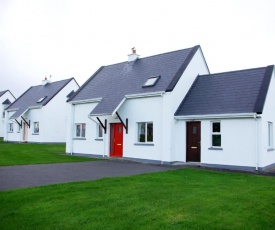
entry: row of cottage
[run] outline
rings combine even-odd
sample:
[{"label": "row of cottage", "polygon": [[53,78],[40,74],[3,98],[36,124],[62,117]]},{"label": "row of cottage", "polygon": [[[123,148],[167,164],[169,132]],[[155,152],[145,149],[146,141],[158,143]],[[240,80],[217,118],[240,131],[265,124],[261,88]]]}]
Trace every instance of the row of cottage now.
[{"label": "row of cottage", "polygon": [[3,111],[0,132],[5,141],[17,142],[60,143],[66,142],[66,153],[73,155],[89,155],[97,157],[116,157],[145,162],[164,164],[171,164],[179,162],[198,162],[202,165],[213,165],[217,167],[240,168],[254,170],[264,170],[275,165],[274,137],[273,133],[275,118],[275,82],[274,65],[264,67],[213,74],[210,73],[200,45],[190,48],[142,58],[133,50],[127,61],[116,64],[100,67],[80,88],[74,78],[51,83],[46,78],[41,85],[31,87],[16,100],[9,90],[0,92],[0,101]]}]

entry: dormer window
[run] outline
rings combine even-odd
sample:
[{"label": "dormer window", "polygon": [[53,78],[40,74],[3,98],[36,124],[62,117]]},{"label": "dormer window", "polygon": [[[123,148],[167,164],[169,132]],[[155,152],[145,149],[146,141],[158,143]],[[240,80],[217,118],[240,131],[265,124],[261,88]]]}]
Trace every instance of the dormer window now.
[{"label": "dormer window", "polygon": [[147,81],[145,83],[142,87],[144,88],[145,87],[149,87],[154,86],[159,79],[160,78],[160,74],[159,76],[153,76],[147,79]]},{"label": "dormer window", "polygon": [[37,102],[37,103],[41,103],[47,96],[40,98]]}]

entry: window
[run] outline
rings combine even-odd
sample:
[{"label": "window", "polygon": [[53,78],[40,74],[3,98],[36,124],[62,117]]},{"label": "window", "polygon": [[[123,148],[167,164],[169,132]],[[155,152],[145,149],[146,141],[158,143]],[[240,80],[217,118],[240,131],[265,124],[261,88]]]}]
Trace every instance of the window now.
[{"label": "window", "polygon": [[9,132],[13,132],[13,123],[9,123]]},{"label": "window", "polygon": [[76,137],[81,138],[85,137],[86,128],[86,124],[84,123],[79,123],[81,124],[76,124],[76,134],[75,132]]},{"label": "window", "polygon": [[153,123],[151,122],[145,123],[147,122],[142,122],[144,123],[138,123],[138,142],[146,143],[149,142],[153,142]]},{"label": "window", "polygon": [[212,147],[221,147],[221,123],[219,122],[212,122],[211,124],[212,128],[211,126],[212,143]]},{"label": "window", "polygon": [[34,122],[34,131],[33,129],[34,134],[39,134],[39,122]]},{"label": "window", "polygon": [[268,122],[268,146],[269,148],[273,148],[273,123],[272,122]]},{"label": "window", "polygon": [[159,76],[153,76],[147,79],[147,80],[143,86],[143,87],[147,87],[154,86],[159,79],[160,78],[160,74]]},{"label": "window", "polygon": [[2,118],[5,118],[5,110],[2,115]]},{"label": "window", "polygon": [[41,103],[47,96],[45,96],[41,98],[37,101],[37,103]]},{"label": "window", "polygon": [[101,125],[99,124],[97,124],[97,138],[103,138],[103,129]]}]

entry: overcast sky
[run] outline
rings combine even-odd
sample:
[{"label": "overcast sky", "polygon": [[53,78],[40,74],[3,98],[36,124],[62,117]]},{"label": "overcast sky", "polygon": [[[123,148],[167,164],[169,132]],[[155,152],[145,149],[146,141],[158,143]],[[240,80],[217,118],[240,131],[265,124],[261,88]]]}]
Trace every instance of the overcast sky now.
[{"label": "overcast sky", "polygon": [[136,47],[138,55],[144,57],[200,45],[202,49],[211,73],[266,66],[275,63],[275,0],[169,0],[165,1],[159,0],[103,0],[99,1],[83,0],[0,0],[0,91],[8,89],[17,97],[19,96],[31,86],[40,84],[43,78],[52,75],[52,81],[56,81],[74,77],[81,86],[100,66],[126,61],[132,47]]}]

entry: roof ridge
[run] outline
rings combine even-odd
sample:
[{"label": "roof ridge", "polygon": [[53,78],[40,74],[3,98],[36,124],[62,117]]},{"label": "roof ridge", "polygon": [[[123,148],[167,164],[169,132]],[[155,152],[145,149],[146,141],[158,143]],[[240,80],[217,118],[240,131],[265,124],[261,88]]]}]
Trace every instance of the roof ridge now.
[{"label": "roof ridge", "polygon": [[174,91],[173,90],[174,88],[181,77],[183,73],[191,61],[198,50],[201,49],[199,45],[198,46],[194,46],[190,51],[175,75],[172,79],[165,91],[168,92]]},{"label": "roof ridge", "polygon": [[267,68],[266,66],[264,67],[251,68],[238,70],[228,71],[215,73],[209,74],[204,74],[199,76],[207,76],[212,75],[210,76],[216,75],[225,74],[237,72],[242,72],[250,70],[263,69]]},{"label": "roof ridge", "polygon": [[[75,78],[71,77],[71,78],[60,80],[52,82],[49,82],[45,85],[49,84],[53,84],[58,83],[62,81],[69,81]],[[36,87],[43,86],[41,84],[39,85],[35,85],[31,87]]]},{"label": "roof ridge", "polygon": [[[153,57],[164,55],[171,53],[178,52],[190,49],[192,50],[193,48],[198,46],[200,45],[196,45],[196,46],[183,49],[176,50],[163,53],[156,54],[140,58],[137,59],[140,60],[141,60]],[[124,62],[113,63],[115,64],[106,65],[105,67],[116,65],[122,64],[124,63],[128,63],[128,61],[122,61]]]}]

